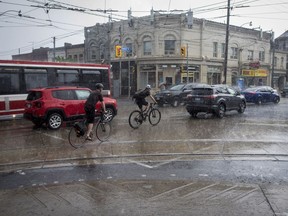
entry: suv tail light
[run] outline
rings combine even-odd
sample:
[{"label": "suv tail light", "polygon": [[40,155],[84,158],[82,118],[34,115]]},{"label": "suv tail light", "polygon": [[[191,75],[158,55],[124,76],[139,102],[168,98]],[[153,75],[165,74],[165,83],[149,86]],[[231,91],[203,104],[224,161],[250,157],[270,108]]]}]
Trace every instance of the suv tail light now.
[{"label": "suv tail light", "polygon": [[39,101],[37,101],[33,103],[33,106],[37,108],[41,108],[43,104],[43,102]]},{"label": "suv tail light", "polygon": [[214,99],[218,96],[214,94],[212,95],[208,95],[207,98],[210,99]]}]

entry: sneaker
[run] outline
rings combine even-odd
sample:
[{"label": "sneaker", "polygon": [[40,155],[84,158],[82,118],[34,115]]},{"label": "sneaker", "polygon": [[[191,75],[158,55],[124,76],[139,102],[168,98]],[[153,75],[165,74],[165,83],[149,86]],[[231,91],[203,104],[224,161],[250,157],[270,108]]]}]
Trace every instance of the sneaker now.
[{"label": "sneaker", "polygon": [[87,135],[86,140],[92,141],[92,137],[88,136]]}]

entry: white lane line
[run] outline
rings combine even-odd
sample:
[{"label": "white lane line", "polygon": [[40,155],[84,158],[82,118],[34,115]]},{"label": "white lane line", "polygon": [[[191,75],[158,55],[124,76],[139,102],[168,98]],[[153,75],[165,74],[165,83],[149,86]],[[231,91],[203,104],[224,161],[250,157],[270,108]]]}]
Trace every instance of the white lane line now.
[{"label": "white lane line", "polygon": [[118,141],[114,144],[118,144],[141,143],[166,143],[185,142],[245,142],[264,143],[269,143],[273,142],[280,143],[287,143],[288,145],[288,140],[284,139],[264,139],[266,140],[258,139],[232,139],[227,138],[223,139],[186,139],[168,140],[149,140],[145,141],[133,140],[126,140]]},{"label": "white lane line", "polygon": [[44,135],[50,137],[60,140],[65,140],[63,141],[67,140],[68,142],[68,138],[66,139],[64,139],[64,138],[53,135],[48,134],[44,133],[40,133],[40,135]]},{"label": "white lane line", "polygon": [[242,125],[246,125],[261,126],[269,126],[284,127],[288,127],[288,125],[286,124],[282,124],[268,123],[238,123]]}]

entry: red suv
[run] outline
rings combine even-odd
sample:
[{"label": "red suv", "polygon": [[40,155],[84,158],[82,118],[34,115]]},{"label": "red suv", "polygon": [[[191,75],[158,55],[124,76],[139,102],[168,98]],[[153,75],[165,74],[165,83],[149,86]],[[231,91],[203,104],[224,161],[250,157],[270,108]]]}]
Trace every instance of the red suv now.
[{"label": "red suv", "polygon": [[[24,118],[32,121],[36,126],[41,126],[44,122],[51,129],[59,129],[64,121],[68,121],[77,119],[85,117],[84,105],[91,91],[89,88],[79,87],[70,87],[65,86],[61,87],[48,87],[29,90],[25,105]],[[117,116],[117,102],[115,99],[108,97],[104,97],[104,101],[106,106],[107,114],[105,114],[106,120],[111,121],[116,114]],[[99,101],[95,108],[100,111],[101,105]]]}]

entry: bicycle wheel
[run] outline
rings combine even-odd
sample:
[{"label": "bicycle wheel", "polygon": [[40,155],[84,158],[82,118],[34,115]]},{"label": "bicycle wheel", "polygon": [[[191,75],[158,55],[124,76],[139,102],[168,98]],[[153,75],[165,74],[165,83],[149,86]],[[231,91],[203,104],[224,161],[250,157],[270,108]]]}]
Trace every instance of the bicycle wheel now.
[{"label": "bicycle wheel", "polygon": [[142,124],[143,120],[142,115],[141,117],[141,112],[137,110],[136,110],[132,112],[129,117],[129,123],[130,127],[133,127],[131,128],[136,129]]},{"label": "bicycle wheel", "polygon": [[109,122],[104,122],[100,121],[97,123],[96,130],[96,136],[100,141],[104,141],[108,140],[108,139],[110,136],[112,128],[111,127],[111,123]]},{"label": "bicycle wheel", "polygon": [[149,113],[149,120],[150,124],[154,126],[158,124],[160,122],[161,118],[161,113],[158,109],[154,108],[152,108],[152,109]]},{"label": "bicycle wheel", "polygon": [[85,144],[86,138],[86,132],[84,135],[80,134],[79,133],[76,128],[75,128],[72,126],[69,132],[68,139],[71,146],[75,148],[79,148],[83,146]]}]

